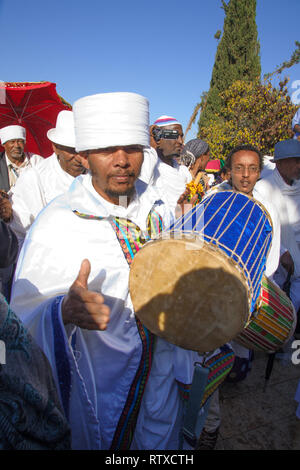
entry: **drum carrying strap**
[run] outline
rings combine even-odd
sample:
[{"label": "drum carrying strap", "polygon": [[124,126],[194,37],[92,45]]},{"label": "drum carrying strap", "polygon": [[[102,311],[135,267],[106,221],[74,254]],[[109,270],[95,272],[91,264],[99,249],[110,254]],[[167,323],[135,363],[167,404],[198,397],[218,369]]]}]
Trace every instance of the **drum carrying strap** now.
[{"label": "drum carrying strap", "polygon": [[[204,367],[199,363],[195,363],[193,378],[189,395],[189,398],[185,406],[184,418],[181,433],[179,445],[179,450],[183,449],[184,438],[190,446],[194,448],[203,428],[209,407],[210,399],[207,400],[204,406],[202,406],[202,401],[208,380],[208,376],[210,371],[208,367]],[[199,414],[201,407],[203,412]]]}]

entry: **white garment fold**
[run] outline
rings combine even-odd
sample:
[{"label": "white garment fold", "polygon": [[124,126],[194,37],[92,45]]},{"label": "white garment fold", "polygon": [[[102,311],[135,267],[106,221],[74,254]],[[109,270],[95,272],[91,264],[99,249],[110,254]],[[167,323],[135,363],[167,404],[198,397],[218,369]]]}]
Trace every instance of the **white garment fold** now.
[{"label": "white garment fold", "polygon": [[186,188],[186,184],[190,182],[192,178],[191,174],[188,169],[185,165],[180,165],[173,159],[173,167],[167,164],[158,159],[158,163],[154,169],[153,180],[154,186],[158,189],[162,196],[168,203],[174,214],[175,210],[179,197],[182,195]]},{"label": "white garment fold", "polygon": [[41,210],[53,199],[67,190],[73,181],[73,177],[61,168],[56,153],[45,159],[37,166],[28,169],[20,175],[15,185],[9,192],[13,210],[13,219],[10,225],[18,237],[19,246],[21,246],[25,237],[26,233]]},{"label": "white garment fold", "polygon": [[276,207],[280,222],[281,228],[281,245],[290,252],[294,262],[294,274],[291,279],[292,283],[291,288],[291,298],[297,312],[300,306],[300,181],[295,181],[292,186],[287,185],[276,168],[273,172],[260,180],[256,185],[257,190],[261,195],[263,200],[270,201]]}]

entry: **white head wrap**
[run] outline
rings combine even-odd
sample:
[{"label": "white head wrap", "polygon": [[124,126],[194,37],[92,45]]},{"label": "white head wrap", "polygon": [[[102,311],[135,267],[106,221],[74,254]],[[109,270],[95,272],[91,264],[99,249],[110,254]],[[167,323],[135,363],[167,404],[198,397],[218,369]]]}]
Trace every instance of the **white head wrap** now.
[{"label": "white head wrap", "polygon": [[68,110],[63,110],[58,114],[55,128],[51,129],[47,132],[47,136],[49,140],[57,144],[62,145],[68,147],[75,148],[75,138],[74,123],[73,112]]},{"label": "white head wrap", "polygon": [[26,140],[26,130],[24,127],[16,125],[10,125],[0,129],[0,135],[1,143],[4,144],[8,141],[10,140],[17,139],[21,139]]},{"label": "white head wrap", "polygon": [[149,105],[148,100],[144,97],[134,93],[119,92],[115,93],[109,93],[92,95],[80,99],[75,102],[73,108],[75,129],[76,145],[76,151],[82,151],[96,149],[114,146],[136,145],[149,146]]}]

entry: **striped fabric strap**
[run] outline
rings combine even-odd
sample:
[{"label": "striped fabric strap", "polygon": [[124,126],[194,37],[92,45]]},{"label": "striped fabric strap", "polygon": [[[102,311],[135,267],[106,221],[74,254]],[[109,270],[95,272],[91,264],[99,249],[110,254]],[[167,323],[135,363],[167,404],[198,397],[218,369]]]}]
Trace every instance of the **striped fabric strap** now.
[{"label": "striped fabric strap", "polygon": [[[183,437],[193,448],[196,444],[196,441],[200,434],[204,425],[209,406],[210,399],[212,395],[226,378],[233,366],[235,356],[232,349],[227,345],[221,346],[219,352],[208,359],[202,364],[196,363],[194,367],[194,372],[192,384],[184,384],[177,381],[180,393],[185,405],[185,414],[180,443],[181,447],[183,444]],[[199,412],[203,407],[201,416]]]},{"label": "striped fabric strap", "polygon": [[[110,450],[129,450],[134,432],[141,402],[147,381],[150,373],[154,347],[155,336],[142,325],[137,317],[136,322],[142,345],[142,353],[140,363],[132,383],[113,438]],[[163,230],[164,226],[160,214],[153,207],[147,216],[147,230],[145,234],[134,222],[126,218],[116,217],[100,217],[84,214],[74,211],[77,216],[88,219],[105,220],[109,221],[116,235],[121,247],[126,260],[130,267],[135,255],[144,244]]]}]

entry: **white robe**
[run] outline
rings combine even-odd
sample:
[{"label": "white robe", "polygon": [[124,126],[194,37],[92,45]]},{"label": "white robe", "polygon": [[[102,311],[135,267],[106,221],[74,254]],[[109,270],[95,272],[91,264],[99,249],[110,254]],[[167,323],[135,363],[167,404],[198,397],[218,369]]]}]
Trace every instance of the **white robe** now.
[{"label": "white robe", "polygon": [[13,219],[10,225],[18,238],[20,248],[25,238],[26,233],[41,210],[53,199],[67,190],[73,181],[73,177],[61,168],[56,153],[45,159],[37,166],[29,168],[20,175],[14,187],[12,187],[9,193],[13,211]]},{"label": "white robe", "polygon": [[192,179],[191,173],[185,165],[179,165],[175,159],[172,160],[173,167],[161,161],[155,150],[151,147],[145,155],[144,161],[139,179],[140,179],[146,183],[155,186],[162,198],[167,202],[174,214],[178,199],[186,189],[186,184],[193,180]]},{"label": "white robe", "polygon": [[[146,230],[146,218],[153,204],[157,199],[157,192],[140,181],[136,182],[137,195],[126,209],[109,203],[99,196],[92,186],[90,174],[76,178],[67,193],[56,198],[41,212],[28,233],[20,255],[13,286],[11,306],[31,332],[51,363],[62,401],[69,399],[69,416],[72,432],[72,448],[77,449],[108,449],[110,445],[131,384],[139,365],[142,347],[128,290],[129,267],[116,236],[109,222],[83,219],[74,214],[73,210],[98,216],[114,215],[128,218],[137,224],[142,230]],[[152,367],[141,405],[132,445],[133,449],[177,449],[182,407],[175,379],[185,383],[191,383],[194,361],[199,357],[196,353],[178,348],[157,337]],[[88,331],[68,325],[65,329],[61,319],[61,296],[65,295],[78,274],[81,262],[85,257],[91,261],[91,272],[88,286],[90,290],[102,293],[111,310],[109,326],[106,331]],[[64,359],[70,364],[71,375],[59,376],[59,368]],[[157,209],[162,214],[168,226],[170,211],[163,202]],[[69,376],[71,383],[71,393],[65,383]],[[76,346],[70,346],[76,330]]]},{"label": "white robe", "polygon": [[[300,181],[295,181],[292,186],[287,185],[276,168],[268,175],[260,180],[256,185],[257,190],[266,201],[272,201],[277,210],[279,216],[281,228],[281,239],[282,251],[288,250],[293,258],[295,269],[294,274],[291,279],[291,292],[290,290],[291,299],[297,312],[300,307]],[[281,266],[275,278],[281,286],[287,274]]]},{"label": "white robe", "polygon": [[[279,216],[275,207],[269,200],[265,198],[257,191],[257,183],[253,190],[253,198],[260,202],[265,208],[270,217],[273,229],[271,246],[267,257],[266,262],[265,275],[274,281],[273,276],[277,269],[279,264],[280,254],[280,223]],[[207,197],[215,191],[221,191],[232,190],[231,184],[226,181],[212,188],[205,196]]]}]

